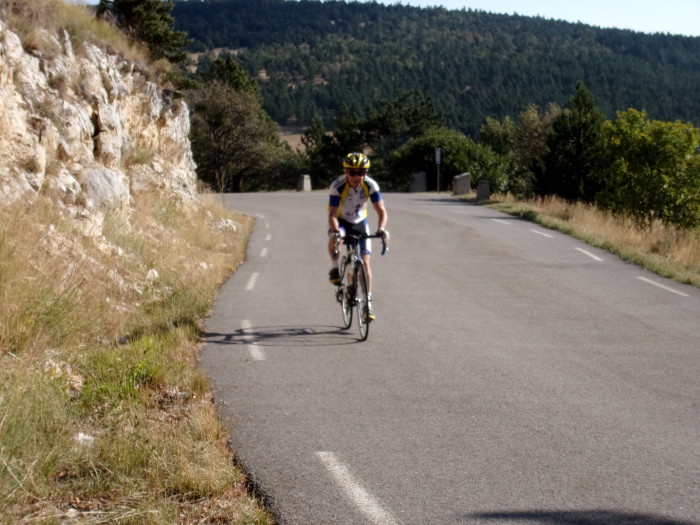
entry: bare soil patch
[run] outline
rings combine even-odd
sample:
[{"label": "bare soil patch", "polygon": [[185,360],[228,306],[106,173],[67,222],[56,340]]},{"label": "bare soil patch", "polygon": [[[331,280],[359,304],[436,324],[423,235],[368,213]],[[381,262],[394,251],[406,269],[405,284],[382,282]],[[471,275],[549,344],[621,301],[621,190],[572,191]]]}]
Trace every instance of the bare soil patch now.
[{"label": "bare soil patch", "polygon": [[305,151],[305,148],[301,140],[306,130],[305,128],[297,126],[280,126],[279,130],[280,139],[286,142],[290,145],[293,150]]}]

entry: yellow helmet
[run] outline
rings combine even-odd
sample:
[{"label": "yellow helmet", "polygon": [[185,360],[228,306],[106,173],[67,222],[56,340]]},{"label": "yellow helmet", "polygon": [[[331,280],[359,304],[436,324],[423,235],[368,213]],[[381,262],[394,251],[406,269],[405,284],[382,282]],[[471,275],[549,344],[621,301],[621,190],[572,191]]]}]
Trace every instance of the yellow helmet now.
[{"label": "yellow helmet", "polygon": [[343,167],[347,169],[365,169],[365,170],[370,168],[370,161],[368,157],[362,153],[355,152],[347,154],[343,161]]}]

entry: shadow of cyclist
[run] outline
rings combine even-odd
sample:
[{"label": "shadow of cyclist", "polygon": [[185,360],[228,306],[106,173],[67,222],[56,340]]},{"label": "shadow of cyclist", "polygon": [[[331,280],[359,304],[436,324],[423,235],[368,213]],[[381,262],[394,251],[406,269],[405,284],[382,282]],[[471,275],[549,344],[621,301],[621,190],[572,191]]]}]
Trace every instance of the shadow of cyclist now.
[{"label": "shadow of cyclist", "polygon": [[321,346],[336,346],[357,343],[357,339],[351,331],[336,327],[320,326],[267,326],[263,327],[242,328],[230,333],[202,332],[199,336],[209,344],[226,345],[239,345],[254,344],[258,346],[277,346],[298,347]]},{"label": "shadow of cyclist", "polygon": [[605,510],[582,511],[511,511],[470,514],[463,516],[465,523],[475,520],[492,520],[500,522],[505,522],[509,521],[520,522],[528,521],[536,524],[549,525],[673,525],[698,525],[697,522],[682,521],[649,514],[636,514]]}]

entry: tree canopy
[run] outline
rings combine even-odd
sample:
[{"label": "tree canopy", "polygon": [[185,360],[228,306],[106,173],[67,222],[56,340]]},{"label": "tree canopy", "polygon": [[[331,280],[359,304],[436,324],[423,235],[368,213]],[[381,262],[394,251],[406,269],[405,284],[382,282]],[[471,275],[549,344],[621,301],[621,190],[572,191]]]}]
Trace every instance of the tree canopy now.
[{"label": "tree canopy", "polygon": [[541,195],[556,195],[571,201],[580,200],[592,203],[600,187],[593,175],[601,162],[602,144],[600,135],[604,117],[601,111],[597,106],[590,91],[582,84],[578,82],[575,92],[565,109],[553,120],[551,129],[547,137],[546,147],[541,168],[535,177],[535,191]]},{"label": "tree canopy", "polygon": [[151,54],[154,59],[164,58],[174,63],[182,62],[186,58],[185,48],[189,42],[186,31],[175,31],[174,26],[174,19],[171,15],[173,4],[172,0],[100,0],[97,10],[97,16],[105,18],[109,18],[129,36],[135,40],[146,44]]},{"label": "tree canopy", "polygon": [[330,129],[343,108],[356,113],[395,98],[399,92],[416,90],[431,100],[437,112],[445,116],[445,124],[475,138],[488,117],[498,119],[519,114],[533,104],[544,109],[550,102],[564,107],[579,80],[594,94],[601,111],[608,118],[631,107],[646,111],[652,119],[683,120],[700,125],[700,97],[696,96],[700,78],[700,38],[607,29],[534,17],[493,14],[471,9],[453,10],[371,2],[262,0],[205,0],[201,1],[176,1],[173,13],[178,29],[187,31],[194,41],[190,49],[202,52],[223,48],[236,53],[236,61],[260,84],[264,108],[277,123],[309,126],[316,115]]},{"label": "tree canopy", "polygon": [[631,109],[617,114],[617,119],[604,123],[603,130],[607,152],[607,161],[602,169],[601,177],[605,182],[605,189],[597,196],[598,203],[620,213],[624,213],[645,221],[656,219],[686,227],[700,227],[700,156],[698,152],[700,130],[689,124],[680,122],[662,122],[649,119],[645,112]]}]

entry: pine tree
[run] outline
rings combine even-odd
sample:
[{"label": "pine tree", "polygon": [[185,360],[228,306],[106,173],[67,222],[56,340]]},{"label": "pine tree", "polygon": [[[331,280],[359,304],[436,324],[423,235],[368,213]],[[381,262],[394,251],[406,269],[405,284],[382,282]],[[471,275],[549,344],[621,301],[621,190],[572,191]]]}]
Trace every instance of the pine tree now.
[{"label": "pine tree", "polygon": [[251,95],[261,104],[262,100],[258,86],[249,76],[245,70],[240,66],[233,56],[229,55],[217,58],[211,65],[210,69],[204,76],[205,80],[217,80],[227,85],[236,91],[240,91],[245,92]]},{"label": "pine tree", "polygon": [[97,16],[111,20],[130,37],[135,40],[146,44],[152,57],[156,59],[164,58],[174,63],[179,63],[185,60],[186,56],[184,49],[190,42],[187,38],[187,33],[174,30],[174,19],[170,14],[173,7],[173,0],[100,0],[97,11]]},{"label": "pine tree", "polygon": [[602,158],[601,128],[605,119],[603,113],[596,105],[592,94],[582,83],[578,81],[575,93],[562,113],[553,121],[552,128],[547,140],[547,152],[544,158],[543,172],[537,174],[536,191],[540,195],[554,194],[571,201],[582,200],[591,203],[602,186],[596,178],[596,173]]}]

